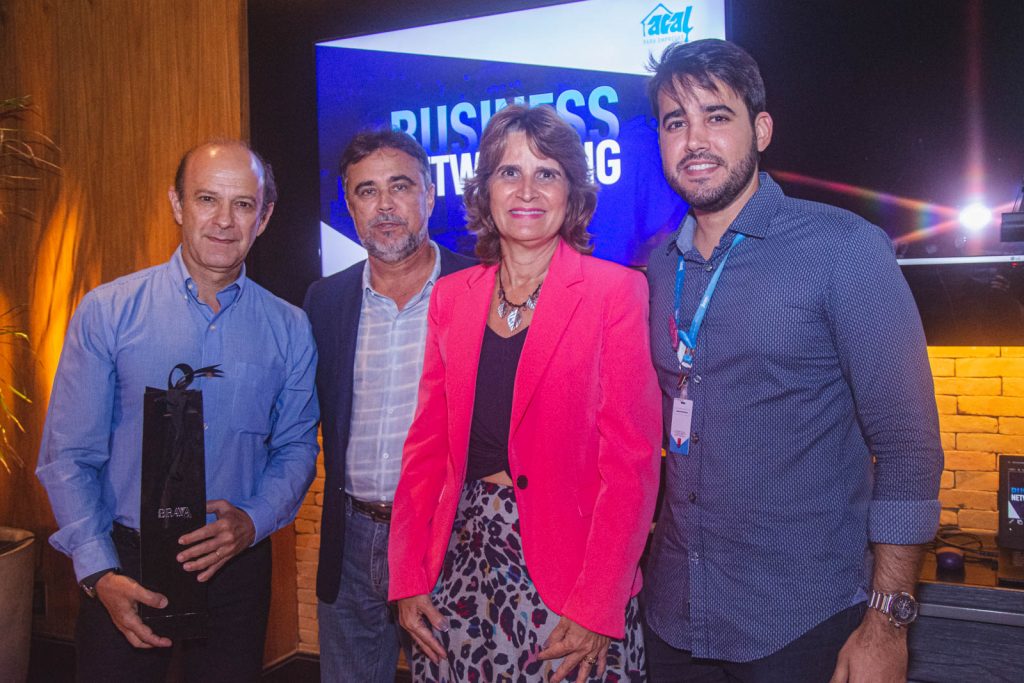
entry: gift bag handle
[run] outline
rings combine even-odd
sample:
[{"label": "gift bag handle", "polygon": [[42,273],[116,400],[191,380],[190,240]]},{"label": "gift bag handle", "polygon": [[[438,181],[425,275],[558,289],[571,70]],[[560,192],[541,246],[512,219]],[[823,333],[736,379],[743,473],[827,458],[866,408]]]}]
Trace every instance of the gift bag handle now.
[{"label": "gift bag handle", "polygon": [[[209,366],[193,370],[188,364],[181,363],[175,366],[170,372],[168,378],[168,390],[174,389],[181,390],[188,388],[196,376],[215,377],[222,377],[223,373],[219,368],[219,364]],[[175,371],[179,371],[184,375],[175,382],[172,382]]]}]

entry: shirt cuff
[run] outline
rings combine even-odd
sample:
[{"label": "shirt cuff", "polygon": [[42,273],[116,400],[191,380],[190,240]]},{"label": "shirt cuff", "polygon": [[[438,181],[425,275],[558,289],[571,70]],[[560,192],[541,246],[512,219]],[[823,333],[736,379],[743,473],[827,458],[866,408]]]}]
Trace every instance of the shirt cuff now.
[{"label": "shirt cuff", "polygon": [[939,500],[875,500],[870,503],[869,514],[869,542],[896,545],[913,545],[926,543],[933,539],[937,530],[941,507]]},{"label": "shirt cuff", "polygon": [[[91,540],[77,547],[72,554],[72,559],[77,582],[100,571],[112,568],[121,568],[120,561],[113,542],[109,535]],[[51,544],[60,551],[64,550],[51,539]]]},{"label": "shirt cuff", "polygon": [[273,511],[270,506],[254,498],[244,503],[236,505],[237,508],[247,514],[253,523],[255,532],[254,538],[251,546],[257,544],[276,530],[276,518]]}]

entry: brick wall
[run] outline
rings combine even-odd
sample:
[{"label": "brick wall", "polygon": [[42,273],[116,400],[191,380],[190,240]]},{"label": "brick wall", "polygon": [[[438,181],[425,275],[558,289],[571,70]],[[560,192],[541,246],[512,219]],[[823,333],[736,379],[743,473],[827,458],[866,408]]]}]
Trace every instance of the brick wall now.
[{"label": "brick wall", "polygon": [[[996,494],[998,483],[997,454],[1024,454],[1024,347],[929,347],[929,353],[935,385],[946,462],[941,484],[942,524],[958,524],[964,529],[994,531],[997,525]],[[315,480],[296,519],[297,594],[299,609],[299,651],[319,652],[316,612],[315,579],[319,545],[320,513],[323,500],[324,472],[320,461]]]},{"label": "brick wall", "polygon": [[296,532],[297,589],[299,632],[299,652],[319,653],[318,628],[316,615],[317,603],[315,584],[320,540],[320,523],[323,500],[324,481],[323,457],[322,453],[317,464],[316,476],[294,523]]},{"label": "brick wall", "polygon": [[940,495],[942,506],[941,524],[956,524],[965,529],[995,531],[997,523],[998,454],[1024,454],[1024,347],[930,347],[929,352],[937,397],[945,460]]}]

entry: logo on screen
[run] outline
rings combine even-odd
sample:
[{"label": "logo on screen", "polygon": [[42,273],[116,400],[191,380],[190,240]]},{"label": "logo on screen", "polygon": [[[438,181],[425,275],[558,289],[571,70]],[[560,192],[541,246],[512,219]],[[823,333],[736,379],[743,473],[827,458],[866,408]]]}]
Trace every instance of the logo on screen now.
[{"label": "logo on screen", "polygon": [[1011,487],[1010,490],[1008,516],[1009,520],[1015,520],[1019,524],[1024,524],[1024,487]]},{"label": "logo on screen", "polygon": [[673,41],[681,39],[683,43],[688,41],[692,27],[690,23],[692,14],[692,6],[687,6],[684,10],[677,12],[672,12],[663,4],[658,3],[644,18],[641,23],[645,44],[652,44]]}]

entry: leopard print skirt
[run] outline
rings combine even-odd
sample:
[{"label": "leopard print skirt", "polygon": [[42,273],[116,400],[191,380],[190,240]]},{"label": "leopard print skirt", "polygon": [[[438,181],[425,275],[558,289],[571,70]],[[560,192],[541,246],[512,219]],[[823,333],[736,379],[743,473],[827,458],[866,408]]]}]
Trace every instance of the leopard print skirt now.
[{"label": "leopard print skirt", "polygon": [[[524,683],[548,680],[562,660],[540,661],[536,656],[561,618],[544,604],[528,574],[522,553],[518,513],[512,487],[477,481],[468,481],[464,488],[441,575],[431,597],[434,603],[449,622],[449,631],[434,633],[447,651],[447,660],[436,666],[417,647],[413,647],[412,672],[414,681],[435,683]],[[646,681],[643,641],[637,602],[633,597],[626,606],[626,631],[624,640],[613,640],[609,646],[605,676],[599,679],[593,672],[587,680],[612,683]],[[575,681],[577,672],[573,671],[566,680]]]}]

